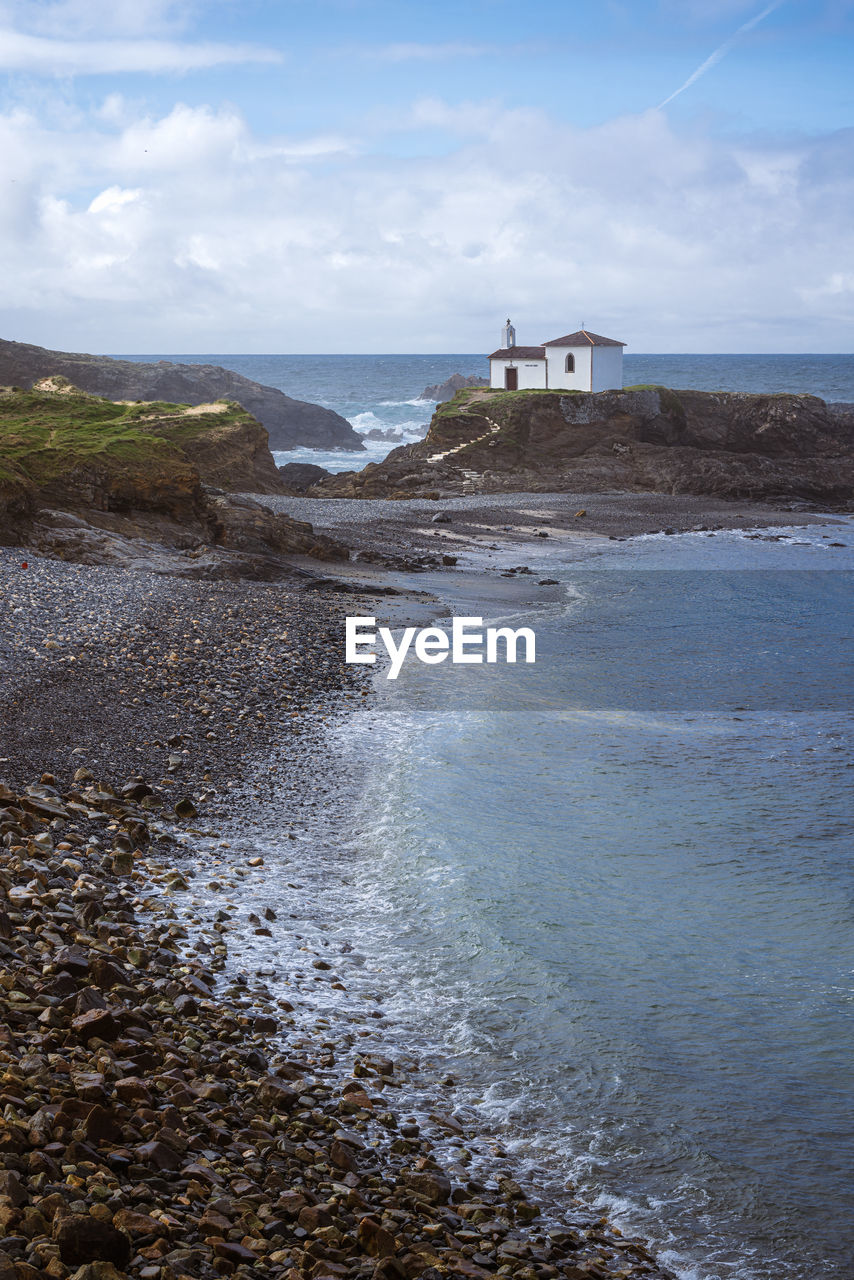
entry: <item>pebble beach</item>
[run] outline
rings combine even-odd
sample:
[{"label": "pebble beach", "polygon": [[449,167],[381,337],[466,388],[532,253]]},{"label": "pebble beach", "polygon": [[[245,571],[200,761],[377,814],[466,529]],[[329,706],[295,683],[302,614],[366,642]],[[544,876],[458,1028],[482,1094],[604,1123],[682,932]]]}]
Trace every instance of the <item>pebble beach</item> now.
[{"label": "pebble beach", "polygon": [[[297,821],[299,804],[325,804],[324,723],[371,695],[365,674],[342,665],[343,614],[387,602],[289,584],[179,582],[138,572],[23,559],[19,550],[2,550],[0,568],[6,624],[0,648],[0,946],[3,959],[0,1037],[0,1280],[110,1280],[125,1276],[162,1280],[212,1276],[365,1277],[516,1276],[523,1280],[666,1274],[644,1246],[592,1216],[561,1220],[558,1206],[542,1206],[515,1174],[506,1152],[454,1114],[453,1080],[433,1080],[430,1124],[402,1108],[408,1065],[381,1052],[380,1011],[354,1002],[348,1035],[326,1025],[311,1033],[300,1018],[298,981],[289,999],[234,963],[232,942],[250,927],[258,949],[272,942],[277,913],[270,905],[246,916],[236,905],[266,873],[263,856],[231,858],[225,834],[284,793]],[[344,987],[330,956],[306,947],[300,963],[311,979]],[[467,1170],[471,1151],[480,1151],[476,1174]],[[433,1131],[452,1141],[455,1161]]]}]

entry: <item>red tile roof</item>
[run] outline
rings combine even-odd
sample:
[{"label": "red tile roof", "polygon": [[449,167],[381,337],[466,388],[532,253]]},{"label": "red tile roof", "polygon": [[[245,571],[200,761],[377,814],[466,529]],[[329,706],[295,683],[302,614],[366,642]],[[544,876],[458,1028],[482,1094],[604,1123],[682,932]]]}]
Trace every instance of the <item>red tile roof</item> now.
[{"label": "red tile roof", "polygon": [[514,346],[510,348],[499,349],[489,355],[489,359],[520,359],[524,360],[537,359],[545,359],[545,351],[543,346],[533,347]]},{"label": "red tile roof", "polygon": [[615,346],[624,347],[625,343],[614,340],[584,330],[580,330],[565,336],[545,343],[543,347],[583,347],[587,345],[594,346]]}]

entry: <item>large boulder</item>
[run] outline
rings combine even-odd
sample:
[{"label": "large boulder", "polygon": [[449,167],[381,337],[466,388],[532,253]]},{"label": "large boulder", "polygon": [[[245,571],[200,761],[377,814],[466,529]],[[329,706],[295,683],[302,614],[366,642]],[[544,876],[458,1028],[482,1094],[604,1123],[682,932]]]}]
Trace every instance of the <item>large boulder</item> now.
[{"label": "large boulder", "polygon": [[302,495],[315,483],[328,477],[333,473],[319,465],[307,463],[289,463],[278,467],[278,475],[281,482],[290,494]]}]

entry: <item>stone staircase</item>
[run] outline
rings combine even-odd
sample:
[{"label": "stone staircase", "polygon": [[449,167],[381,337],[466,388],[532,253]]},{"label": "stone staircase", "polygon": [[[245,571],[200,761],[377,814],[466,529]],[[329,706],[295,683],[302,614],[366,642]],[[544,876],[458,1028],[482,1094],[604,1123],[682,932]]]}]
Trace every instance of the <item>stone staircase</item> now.
[{"label": "stone staircase", "polygon": [[[444,451],[428,456],[427,462],[435,464],[473,445],[483,442],[498,433],[501,428],[499,424],[487,416],[486,421],[490,424],[486,432],[472,440],[465,441],[458,445]],[[463,472],[467,475],[476,476],[477,472]]]}]

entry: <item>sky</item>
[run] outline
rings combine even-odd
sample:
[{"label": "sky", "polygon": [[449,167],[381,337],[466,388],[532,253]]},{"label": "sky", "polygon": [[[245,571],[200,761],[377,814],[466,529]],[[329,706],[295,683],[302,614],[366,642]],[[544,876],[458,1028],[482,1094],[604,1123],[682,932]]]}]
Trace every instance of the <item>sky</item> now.
[{"label": "sky", "polygon": [[854,0],[543,0],[535,6],[488,0],[0,0],[0,336],[67,350],[119,353],[482,352],[497,347],[504,319],[512,317],[520,344],[538,343],[581,326],[627,343],[627,352],[851,352],[854,308]]}]

